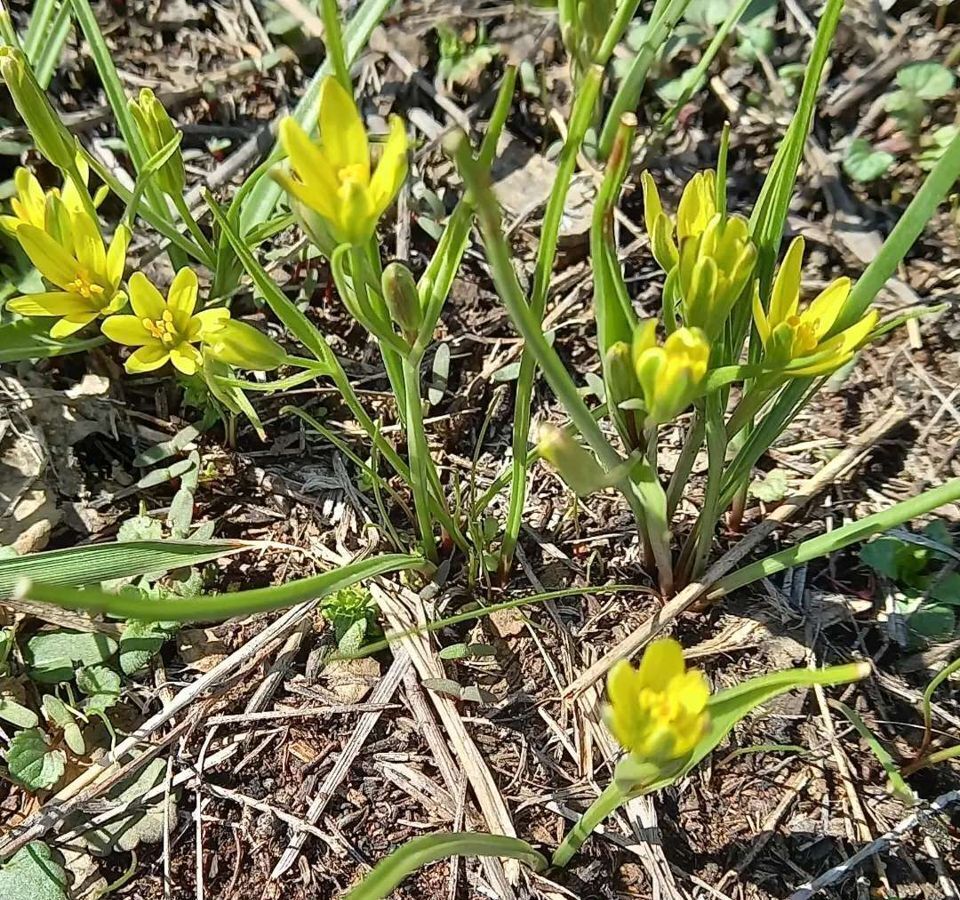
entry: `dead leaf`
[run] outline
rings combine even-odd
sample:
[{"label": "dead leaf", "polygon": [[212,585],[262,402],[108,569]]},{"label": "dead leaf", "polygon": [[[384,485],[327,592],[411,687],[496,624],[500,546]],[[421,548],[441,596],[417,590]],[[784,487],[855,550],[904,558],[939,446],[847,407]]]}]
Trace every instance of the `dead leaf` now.
[{"label": "dead leaf", "polygon": [[321,683],[344,704],[359,703],[370,691],[381,675],[381,668],[379,662],[371,657],[351,659],[335,660],[326,665],[321,676]]},{"label": "dead leaf", "polygon": [[229,651],[214,628],[206,629],[183,629],[178,634],[178,652],[186,665],[204,674],[210,671],[228,655]]}]

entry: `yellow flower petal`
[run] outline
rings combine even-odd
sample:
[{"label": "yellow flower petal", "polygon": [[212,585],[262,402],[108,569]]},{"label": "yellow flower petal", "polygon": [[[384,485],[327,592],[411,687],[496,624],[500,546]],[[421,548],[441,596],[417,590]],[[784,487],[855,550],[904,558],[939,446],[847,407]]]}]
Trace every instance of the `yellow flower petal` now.
[{"label": "yellow flower petal", "polygon": [[86,212],[82,211],[74,214],[70,217],[74,250],[77,260],[87,271],[95,281],[98,275],[106,282],[106,253],[98,223],[92,220]]},{"label": "yellow flower petal", "polygon": [[105,274],[111,290],[115,291],[121,282],[125,267],[126,255],[131,235],[129,229],[121,224],[115,231],[106,255]]},{"label": "yellow flower petal", "polygon": [[190,321],[186,334],[189,341],[206,340],[217,333],[230,320],[230,311],[224,306],[204,310],[194,315]]},{"label": "yellow flower petal", "polygon": [[851,280],[846,277],[841,277],[830,283],[810,304],[801,316],[801,320],[815,323],[815,330],[818,338],[822,338],[829,333],[840,314],[850,293],[851,287]]},{"label": "yellow flower petal", "polygon": [[351,166],[361,166],[364,173],[363,183],[368,185],[370,177],[370,157],[366,131],[354,100],[333,76],[328,76],[321,85],[319,112],[320,140],[327,158],[335,171]]},{"label": "yellow flower petal", "polygon": [[45,292],[17,297],[6,304],[7,308],[22,315],[29,316],[64,316],[93,311],[90,302],[76,294],[65,292]]},{"label": "yellow flower petal", "polygon": [[61,339],[73,334],[81,329],[97,318],[99,312],[93,311],[87,311],[79,313],[72,314],[58,320],[51,329],[50,334],[51,338],[57,339]]},{"label": "yellow flower petal", "polygon": [[128,373],[134,374],[152,371],[164,365],[169,357],[169,353],[166,347],[159,341],[155,342],[137,349],[126,361],[125,368]]},{"label": "yellow flower petal", "polygon": [[170,360],[175,367],[184,374],[189,376],[195,374],[202,363],[202,357],[197,348],[186,342],[184,342],[171,348],[169,354]]},{"label": "yellow flower petal", "polygon": [[804,249],[804,241],[802,237],[797,237],[792,241],[780,266],[773,286],[768,316],[770,328],[772,329],[797,313],[799,302],[800,280]]},{"label": "yellow flower petal", "polygon": [[101,324],[101,330],[105,336],[116,343],[128,346],[143,346],[154,343],[156,340],[143,325],[140,317],[133,315],[110,315]]},{"label": "yellow flower petal", "polygon": [[672,682],[669,689],[671,693],[674,693],[681,705],[687,713],[695,715],[702,713],[706,708],[709,697],[709,686],[703,673],[698,670],[688,670]]},{"label": "yellow flower petal", "polygon": [[198,281],[196,273],[188,267],[183,267],[177,273],[168,291],[167,306],[174,315],[174,320],[179,331],[185,331],[196,306],[198,291]]},{"label": "yellow flower petal", "polygon": [[160,320],[166,308],[166,304],[163,297],[157,289],[142,272],[136,272],[130,278],[128,282],[131,306],[138,317],[154,320]]},{"label": "yellow flower petal", "polygon": [[374,214],[378,220],[394,200],[407,174],[408,162],[407,158],[408,142],[404,121],[397,116],[391,116],[390,121],[390,133],[370,184],[370,191]]},{"label": "yellow flower petal", "polygon": [[78,272],[77,261],[72,257],[54,240],[44,231],[32,225],[24,224],[18,227],[16,235],[21,246],[34,265],[44,277],[61,288],[65,288],[77,278]]},{"label": "yellow flower petal", "polygon": [[685,667],[681,645],[676,641],[669,638],[657,640],[650,644],[643,656],[638,671],[638,680],[642,686],[655,691],[664,691],[670,683],[673,678],[684,675]]},{"label": "yellow flower petal", "polygon": [[755,285],[752,304],[753,310],[754,322],[762,343],[765,347],[769,342],[771,329],[759,295],[759,288]]}]

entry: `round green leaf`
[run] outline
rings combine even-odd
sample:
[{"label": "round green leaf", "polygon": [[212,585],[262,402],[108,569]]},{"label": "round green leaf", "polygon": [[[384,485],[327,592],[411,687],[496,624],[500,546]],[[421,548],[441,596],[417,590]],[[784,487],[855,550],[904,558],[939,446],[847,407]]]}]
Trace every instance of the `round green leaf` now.
[{"label": "round green leaf", "polygon": [[65,756],[62,751],[50,749],[42,732],[36,728],[31,728],[19,732],[14,736],[6,753],[7,762],[10,774],[13,779],[31,791],[53,787],[62,776],[65,769]]},{"label": "round green leaf", "polygon": [[877,151],[865,139],[859,138],[850,143],[843,162],[844,171],[853,179],[865,183],[876,179],[886,173],[894,161],[893,155],[884,151]]},{"label": "round green leaf", "polygon": [[941,98],[954,89],[956,78],[952,71],[936,61],[914,63],[905,67],[898,72],[896,81],[901,88],[924,100],[935,100]]}]

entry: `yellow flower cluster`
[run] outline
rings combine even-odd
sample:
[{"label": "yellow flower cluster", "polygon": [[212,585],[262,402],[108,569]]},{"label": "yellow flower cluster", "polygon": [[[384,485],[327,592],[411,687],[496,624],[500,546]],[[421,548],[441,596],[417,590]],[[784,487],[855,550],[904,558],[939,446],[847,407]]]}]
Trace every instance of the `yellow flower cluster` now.
[{"label": "yellow flower cluster", "polygon": [[379,219],[394,200],[407,173],[407,137],[403,121],[398,116],[391,117],[389,135],[374,170],[366,129],[353,99],[334,77],[329,77],[322,83],[319,110],[319,142],[315,143],[292,116],[281,121],[279,132],[280,141],[289,158],[290,170],[274,169],[273,176],[292,197],[321,217],[337,242],[360,245],[370,238]]},{"label": "yellow flower cluster", "polygon": [[614,736],[624,749],[639,760],[661,764],[680,759],[690,753],[706,733],[710,721],[707,707],[710,691],[704,674],[698,669],[687,670],[680,645],[674,639],[661,639],[650,644],[636,669],[626,660],[619,661],[609,672],[607,690],[609,703],[605,711],[606,722]]},{"label": "yellow flower cluster", "polygon": [[718,210],[716,176],[712,170],[696,173],[683,190],[675,222],[664,212],[655,183],[648,172],[642,174],[645,223],[650,236],[655,258],[668,275],[665,291],[678,295],[683,321],[689,327],[700,328],[711,341],[720,335],[731,309],[748,285],[756,265],[757,250],[750,239],[747,221],[739,216],[728,216]]},{"label": "yellow flower cluster", "polygon": [[[177,272],[166,299],[142,272],[131,275],[128,284],[133,315],[118,315],[127,305],[128,296],[121,288],[130,233],[125,226],[118,227],[107,249],[98,223],[84,202],[79,188],[68,179],[62,191],[55,188],[45,193],[34,175],[22,168],[15,173],[16,196],[11,203],[13,215],[0,217],[0,226],[13,235],[45,280],[56,289],[16,297],[7,303],[7,308],[23,316],[56,318],[49,336],[62,340],[100,318],[102,333],[117,343],[138,348],[126,359],[125,368],[130,374],[155,370],[169,361],[178,371],[191,376],[200,369],[204,351],[228,365],[264,371],[279,367],[288,357],[275,341],[245,323],[233,321],[226,306],[197,311],[198,285],[197,274],[187,267]],[[85,181],[88,170],[78,159],[78,170]]]}]

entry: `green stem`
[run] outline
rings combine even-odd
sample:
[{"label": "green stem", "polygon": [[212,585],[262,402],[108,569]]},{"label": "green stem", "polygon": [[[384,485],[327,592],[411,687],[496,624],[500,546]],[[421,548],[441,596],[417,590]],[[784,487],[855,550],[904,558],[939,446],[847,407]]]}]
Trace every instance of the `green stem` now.
[{"label": "green stem", "polygon": [[185,225],[205,258],[207,267],[213,271],[216,267],[214,248],[203,232],[191,211],[183,195],[177,193],[172,195],[174,205],[182,221]]},{"label": "green stem", "polygon": [[672,519],[682,497],[704,438],[705,430],[705,420],[699,408],[697,408],[685,437],[681,452],[667,487],[667,516]]},{"label": "green stem", "polygon": [[925,768],[953,759],[960,758],[960,745],[955,745],[947,748],[943,748],[906,765],[902,770],[902,774],[907,777],[919,770]]},{"label": "green stem", "polygon": [[704,569],[708,557],[717,523],[721,515],[720,500],[723,472],[728,442],[724,426],[720,394],[716,392],[704,399],[708,456],[708,474],[702,508],[695,527],[696,541],[690,572],[691,579],[697,579]]},{"label": "green stem", "polygon": [[513,858],[523,862],[535,871],[543,871],[546,867],[546,859],[528,843],[520,839],[509,836],[467,832],[455,833],[427,834],[412,839],[385,858],[352,890],[345,896],[343,900],[383,900],[392,894],[405,878],[432,862],[456,856]]},{"label": "green stem", "polygon": [[349,69],[346,60],[337,0],[323,0],[322,11],[324,26],[324,41],[328,56],[331,59],[336,77],[342,87],[352,96],[353,90]]},{"label": "green stem", "polygon": [[621,791],[616,780],[612,780],[599,796],[570,829],[562,842],[554,853],[550,864],[555,867],[565,867],[586,840],[601,823],[629,799]]},{"label": "green stem", "polygon": [[411,353],[403,359],[403,371],[407,404],[406,426],[410,464],[410,483],[414,499],[415,510],[424,556],[434,563],[438,558],[431,513],[428,467],[429,449],[426,438],[422,412],[422,400],[420,394],[420,359]]},{"label": "green stem", "polygon": [[[547,205],[542,225],[530,305],[532,316],[542,325],[548,294],[550,278],[553,271],[563,213],[579,150],[592,117],[593,110],[602,80],[602,70],[593,67],[587,74],[572,110],[567,138],[563,146],[553,187]],[[536,358],[526,345],[522,352],[519,375],[517,381],[512,444],[512,477],[510,498],[501,551],[500,571],[504,574],[510,570],[519,536],[526,493],[527,456],[536,366]]]}]

